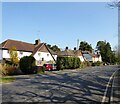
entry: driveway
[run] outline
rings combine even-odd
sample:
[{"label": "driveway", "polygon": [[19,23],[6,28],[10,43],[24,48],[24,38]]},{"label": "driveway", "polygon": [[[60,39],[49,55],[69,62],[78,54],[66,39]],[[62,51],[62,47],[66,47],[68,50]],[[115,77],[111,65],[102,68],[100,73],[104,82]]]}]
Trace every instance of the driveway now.
[{"label": "driveway", "polygon": [[[79,103],[86,104],[97,104],[101,103],[105,94],[105,90],[108,83],[109,79],[112,75],[118,68],[117,66],[105,66],[101,67],[91,67],[84,69],[80,70],[80,69],[73,70],[55,71],[46,72],[46,74],[44,75],[28,75],[14,76],[16,77],[16,81],[12,83],[2,85],[2,102],[30,102],[49,103],[51,104],[58,103],[58,104],[63,103],[70,104],[68,103],[81,104]],[[104,101],[108,102],[108,98],[106,97],[107,100]]]}]

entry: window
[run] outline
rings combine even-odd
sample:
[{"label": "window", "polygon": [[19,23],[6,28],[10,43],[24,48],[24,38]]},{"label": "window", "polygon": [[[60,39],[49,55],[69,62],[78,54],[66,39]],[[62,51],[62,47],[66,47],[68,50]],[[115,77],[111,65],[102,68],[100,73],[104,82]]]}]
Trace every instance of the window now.
[{"label": "window", "polygon": [[42,61],[44,61],[44,58],[42,58]]},{"label": "window", "polygon": [[22,53],[24,52],[20,51],[20,55],[24,54]]},{"label": "window", "polygon": [[49,56],[49,54],[46,55]]},{"label": "window", "polygon": [[42,54],[38,53],[38,57],[39,56]]},{"label": "window", "polygon": [[9,50],[7,50],[7,53],[9,53]]}]

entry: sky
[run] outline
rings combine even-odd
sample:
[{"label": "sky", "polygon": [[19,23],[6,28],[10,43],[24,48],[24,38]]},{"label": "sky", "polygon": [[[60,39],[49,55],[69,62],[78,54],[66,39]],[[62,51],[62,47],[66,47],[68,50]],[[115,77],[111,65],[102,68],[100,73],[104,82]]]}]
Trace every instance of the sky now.
[{"label": "sky", "polygon": [[109,6],[108,8],[107,2],[80,2],[76,3],[70,2],[18,2],[3,2],[2,5],[2,37],[1,42],[6,41],[4,40],[11,39],[18,40],[31,43],[34,43],[35,40],[39,38],[42,42],[57,46],[63,49],[67,46],[71,49],[72,49],[77,46],[77,41],[79,38],[79,42],[84,41],[85,41],[92,45],[94,49],[98,41],[103,41],[105,40],[111,44],[112,48],[117,45],[118,41],[118,12],[117,8],[113,9],[112,10]]}]

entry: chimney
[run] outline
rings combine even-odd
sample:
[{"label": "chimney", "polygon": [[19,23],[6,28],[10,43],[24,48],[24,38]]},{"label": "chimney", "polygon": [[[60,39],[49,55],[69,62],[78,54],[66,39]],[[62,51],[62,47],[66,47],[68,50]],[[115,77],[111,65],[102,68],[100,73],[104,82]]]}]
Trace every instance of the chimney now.
[{"label": "chimney", "polygon": [[36,39],[38,40],[35,40],[35,45],[41,44],[40,43],[40,39]]},{"label": "chimney", "polygon": [[74,50],[76,50],[76,47],[74,47]]},{"label": "chimney", "polygon": [[68,50],[68,47],[67,47],[64,49]]}]

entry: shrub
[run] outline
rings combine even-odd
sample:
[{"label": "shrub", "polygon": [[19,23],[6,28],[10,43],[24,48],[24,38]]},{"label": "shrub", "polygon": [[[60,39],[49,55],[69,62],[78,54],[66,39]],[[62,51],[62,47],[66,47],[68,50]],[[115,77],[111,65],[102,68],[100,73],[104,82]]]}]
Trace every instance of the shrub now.
[{"label": "shrub", "polygon": [[80,66],[80,59],[76,57],[70,57],[60,56],[58,57],[57,58],[57,69],[73,69],[81,67]]},{"label": "shrub", "polygon": [[7,64],[1,65],[0,63],[0,75],[2,76],[9,75],[13,75],[16,70],[16,68],[17,67],[13,66]]},{"label": "shrub", "polygon": [[37,69],[37,73],[40,74],[44,74],[45,72],[45,67],[43,66],[38,66]]},{"label": "shrub", "polygon": [[16,47],[12,47],[9,49],[10,53],[10,57],[11,61],[14,65],[18,65],[19,64],[19,60],[17,51]]},{"label": "shrub", "polygon": [[101,64],[101,62],[99,61],[92,63],[92,66],[100,66]]},{"label": "shrub", "polygon": [[6,75],[6,69],[5,71],[2,64],[0,64],[0,76],[2,76]]},{"label": "shrub", "polygon": [[37,73],[37,69],[35,63],[35,58],[32,56],[25,56],[21,58],[20,61],[19,66],[22,72],[26,74],[32,74]]}]

